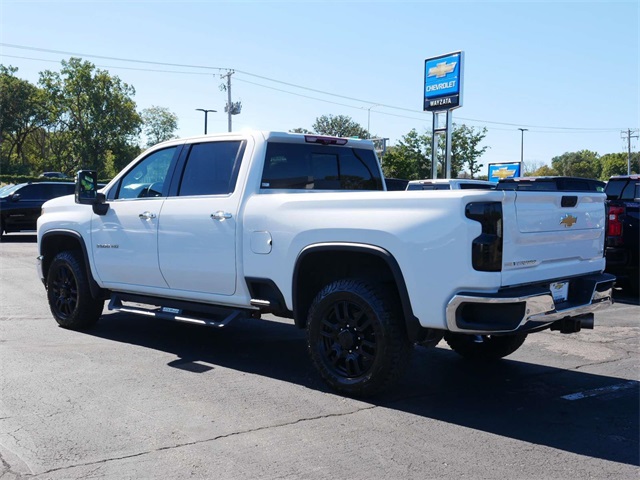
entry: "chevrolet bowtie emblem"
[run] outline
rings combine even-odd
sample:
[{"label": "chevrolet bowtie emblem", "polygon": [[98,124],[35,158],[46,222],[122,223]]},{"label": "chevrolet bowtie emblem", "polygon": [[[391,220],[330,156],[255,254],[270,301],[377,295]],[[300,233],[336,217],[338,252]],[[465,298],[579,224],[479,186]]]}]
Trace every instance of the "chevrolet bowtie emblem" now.
[{"label": "chevrolet bowtie emblem", "polygon": [[449,73],[453,72],[456,66],[457,62],[454,62],[447,64],[446,61],[439,63],[434,67],[429,68],[427,77],[432,77],[441,78],[445,76]]},{"label": "chevrolet bowtie emblem", "polygon": [[515,169],[510,169],[507,167],[503,167],[498,169],[493,172],[493,176],[494,176],[501,179],[513,177],[515,175],[516,171]]},{"label": "chevrolet bowtie emblem", "polygon": [[567,214],[560,222],[560,224],[565,226],[565,228],[568,228],[573,226],[577,222],[577,218],[569,214]]}]

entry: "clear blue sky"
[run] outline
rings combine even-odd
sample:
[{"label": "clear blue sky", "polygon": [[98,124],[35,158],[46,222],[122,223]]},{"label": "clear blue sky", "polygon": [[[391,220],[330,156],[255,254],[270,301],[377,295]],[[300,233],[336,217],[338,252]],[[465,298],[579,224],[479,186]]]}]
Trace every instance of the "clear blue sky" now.
[{"label": "clear blue sky", "polygon": [[[520,160],[521,127],[529,129],[524,135],[524,163],[549,164],[552,157],[585,148],[601,154],[627,151],[620,130],[640,127],[640,2],[559,2],[301,1],[60,1],[0,0],[0,63],[20,68],[17,75],[36,84],[41,70],[59,70],[61,61],[76,53],[135,87],[138,111],[154,105],[168,108],[179,117],[179,136],[202,134],[204,119],[196,107],[219,110],[209,115],[209,132],[227,131],[226,94],[218,88],[227,69],[237,70],[232,77],[233,101],[243,101],[242,114],[233,117],[233,130],[248,128],[285,131],[298,127],[310,128],[319,115],[347,115],[366,128],[370,109],[370,132],[390,139],[392,145],[414,127],[421,132],[431,128],[431,115],[422,111],[425,58],[459,50],[465,51],[464,105],[453,113],[454,122],[489,130],[483,144],[490,147],[480,161],[485,164]],[[214,69],[163,66],[150,63],[126,62],[121,59],[210,67]],[[635,138],[631,144],[636,152],[639,144]]]}]

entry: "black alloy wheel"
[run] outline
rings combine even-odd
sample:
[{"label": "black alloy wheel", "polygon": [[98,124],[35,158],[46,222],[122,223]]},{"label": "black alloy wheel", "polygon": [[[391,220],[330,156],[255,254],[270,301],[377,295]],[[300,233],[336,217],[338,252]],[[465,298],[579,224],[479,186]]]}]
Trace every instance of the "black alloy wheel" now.
[{"label": "black alloy wheel", "polygon": [[361,304],[346,299],[335,303],[322,317],[322,344],[323,352],[337,373],[345,377],[358,377],[364,375],[372,368],[378,349],[376,342],[376,334],[371,317]]},{"label": "black alloy wheel", "polygon": [[412,346],[407,337],[405,326],[396,301],[380,286],[359,279],[342,279],[329,284],[320,291],[312,303],[308,317],[308,346],[311,357],[322,378],[333,388],[348,395],[363,396],[374,394],[386,388],[399,379],[409,360]]},{"label": "black alloy wheel", "polygon": [[72,329],[83,329],[91,326],[96,323],[102,312],[104,305],[104,300],[94,298],[91,293],[84,263],[81,255],[76,251],[67,251],[56,254],[47,272],[46,282],[47,294],[50,309],[58,324],[62,327]]},{"label": "black alloy wheel", "polygon": [[77,282],[71,269],[66,265],[62,265],[56,269],[50,288],[53,301],[51,308],[56,310],[57,316],[63,319],[68,319],[73,313],[77,307],[78,301],[78,291]]}]

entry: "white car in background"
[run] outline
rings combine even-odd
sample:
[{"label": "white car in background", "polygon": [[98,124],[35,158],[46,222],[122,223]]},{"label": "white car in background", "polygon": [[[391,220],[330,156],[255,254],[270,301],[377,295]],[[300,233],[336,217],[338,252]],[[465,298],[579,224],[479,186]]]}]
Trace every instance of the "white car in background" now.
[{"label": "white car in background", "polygon": [[486,190],[495,188],[495,184],[489,181],[469,179],[427,179],[423,180],[415,180],[408,182],[406,189],[407,191],[414,190],[450,190],[473,189],[484,189]]}]

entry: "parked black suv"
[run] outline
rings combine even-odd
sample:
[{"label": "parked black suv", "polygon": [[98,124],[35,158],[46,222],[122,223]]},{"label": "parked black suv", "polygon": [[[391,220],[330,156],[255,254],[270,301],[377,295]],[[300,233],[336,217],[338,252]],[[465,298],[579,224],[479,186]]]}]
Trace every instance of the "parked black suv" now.
[{"label": "parked black suv", "polygon": [[75,183],[67,182],[37,182],[32,183],[23,183],[3,188],[0,192],[0,236],[5,233],[16,232],[26,230],[36,230],[36,222],[41,213],[42,205],[49,200],[61,196],[73,194],[75,190]]},{"label": "parked black suv", "polygon": [[605,252],[606,260],[606,271],[615,275],[623,282],[627,283],[634,292],[638,292],[640,281],[639,261],[640,239],[640,175],[611,176],[606,187],[608,213],[607,217],[606,246]]}]

